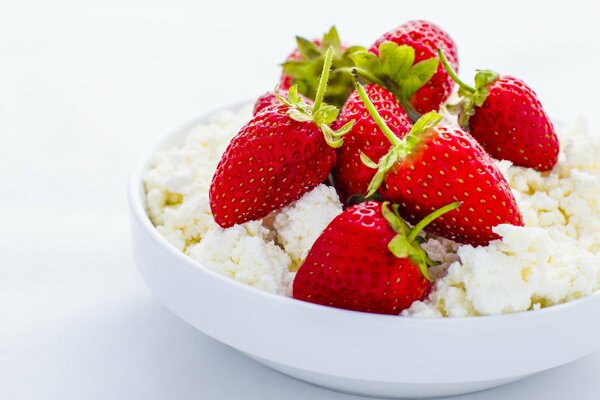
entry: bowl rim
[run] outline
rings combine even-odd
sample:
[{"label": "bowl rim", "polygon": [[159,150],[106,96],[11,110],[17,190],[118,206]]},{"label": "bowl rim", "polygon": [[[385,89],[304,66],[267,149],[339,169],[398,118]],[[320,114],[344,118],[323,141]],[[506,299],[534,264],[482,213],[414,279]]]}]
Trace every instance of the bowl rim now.
[{"label": "bowl rim", "polygon": [[186,123],[177,125],[166,134],[160,137],[136,165],[130,175],[128,186],[128,196],[130,212],[151,239],[186,266],[220,283],[272,301],[276,301],[290,307],[298,307],[315,312],[363,319],[367,321],[376,320],[393,320],[400,324],[433,324],[449,322],[467,321],[471,323],[486,323],[491,320],[501,320],[506,322],[564,311],[570,308],[578,306],[583,303],[593,301],[600,296],[600,290],[579,298],[555,305],[538,309],[504,314],[454,317],[406,317],[399,315],[378,314],[338,308],[302,301],[286,296],[269,292],[235,280],[220,274],[208,268],[179,250],[160,234],[149,218],[146,210],[144,196],[145,192],[143,176],[147,170],[154,155],[177,136],[183,135],[195,126],[206,121],[221,111],[238,111],[252,103],[249,101],[242,101],[223,107],[218,108],[202,115],[191,118]]}]

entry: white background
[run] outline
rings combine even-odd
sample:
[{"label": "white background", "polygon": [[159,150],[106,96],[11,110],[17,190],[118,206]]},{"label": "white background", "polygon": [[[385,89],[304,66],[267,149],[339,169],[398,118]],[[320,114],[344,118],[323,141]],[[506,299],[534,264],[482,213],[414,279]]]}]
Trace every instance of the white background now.
[{"label": "white background", "polygon": [[[475,68],[490,68],[519,76],[537,90],[549,114],[566,121],[583,115],[594,128],[600,85],[598,79],[600,24],[598,2],[453,1],[269,2],[109,0],[89,2],[0,0],[0,399],[338,399],[355,398],[306,385],[270,371],[189,327],[160,305],[137,276],[129,247],[125,186],[128,173],[152,144],[172,128],[191,118],[227,104],[253,98],[274,86],[278,73],[277,65],[294,46],[293,35],[317,36],[335,23],[346,42],[368,45],[381,33],[411,18],[428,18],[445,28],[459,44],[462,76],[469,78]],[[600,353],[580,361],[503,388],[472,395],[467,399],[596,399],[600,397]]]}]

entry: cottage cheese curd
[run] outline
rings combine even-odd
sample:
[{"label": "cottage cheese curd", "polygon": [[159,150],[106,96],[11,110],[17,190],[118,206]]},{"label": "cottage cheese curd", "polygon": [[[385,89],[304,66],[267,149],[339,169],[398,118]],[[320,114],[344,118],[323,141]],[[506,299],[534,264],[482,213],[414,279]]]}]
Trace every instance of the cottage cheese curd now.
[{"label": "cottage cheese curd", "polygon": [[[453,317],[501,314],[535,309],[565,302],[591,293],[600,288],[600,138],[588,136],[580,124],[561,132],[561,156],[558,164],[551,173],[540,173],[533,170],[512,166],[506,161],[499,161],[499,166],[509,182],[524,217],[525,227],[501,225],[494,229],[502,238],[485,247],[460,246],[452,241],[426,235],[423,248],[438,265],[432,269],[432,275],[437,278],[433,291],[425,301],[413,303],[402,315],[417,317]],[[181,145],[157,153],[144,177],[148,214],[160,233],[176,247],[211,270],[270,292],[289,296],[295,273],[318,236],[331,220],[343,210],[334,188],[320,185],[295,202],[260,221],[253,221],[222,230],[214,221],[210,211],[208,193],[213,173],[222,154],[231,138],[250,117],[252,108],[248,106],[237,112],[221,112],[205,123],[192,128]]]}]

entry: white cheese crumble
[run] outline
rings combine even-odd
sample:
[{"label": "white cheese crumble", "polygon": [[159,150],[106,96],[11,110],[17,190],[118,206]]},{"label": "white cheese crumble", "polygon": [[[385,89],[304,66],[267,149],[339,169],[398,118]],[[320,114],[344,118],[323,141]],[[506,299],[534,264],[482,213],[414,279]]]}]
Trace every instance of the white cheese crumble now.
[{"label": "white cheese crumble", "polygon": [[291,261],[289,256],[269,238],[269,230],[262,225],[262,221],[252,221],[226,229],[218,228],[207,232],[199,243],[191,246],[187,254],[211,270],[239,281],[273,293],[286,295],[293,279],[290,269]]},{"label": "white cheese crumble", "polygon": [[273,223],[278,243],[280,243],[291,258],[295,268],[299,268],[302,262],[306,257],[312,246],[320,234],[335,217],[342,212],[342,205],[334,188],[325,185],[321,185],[305,195],[298,201],[284,208],[277,213]]},{"label": "white cheese crumble", "polygon": [[[415,303],[401,315],[426,318],[492,315],[532,310],[561,303],[587,295],[600,288],[600,138],[587,135],[583,126],[577,125],[571,129],[560,131],[561,151],[558,165],[548,174],[513,166],[507,161],[498,161],[498,166],[509,182],[524,218],[526,227],[500,225],[494,229],[502,238],[484,247],[461,246],[449,240],[426,234],[423,246],[431,259],[440,263],[430,271],[436,279],[432,292],[425,301]],[[334,217],[343,211],[335,189],[321,184],[295,202],[271,214],[261,221],[253,221],[226,229],[220,228],[212,218],[208,198],[210,183],[217,164],[229,141],[251,115],[251,107],[246,107],[238,112],[221,112],[190,130],[182,143],[156,154],[144,178],[148,214],[159,232],[176,247],[207,268],[236,280],[270,292],[289,296],[296,269],[300,266],[316,239]]]}]

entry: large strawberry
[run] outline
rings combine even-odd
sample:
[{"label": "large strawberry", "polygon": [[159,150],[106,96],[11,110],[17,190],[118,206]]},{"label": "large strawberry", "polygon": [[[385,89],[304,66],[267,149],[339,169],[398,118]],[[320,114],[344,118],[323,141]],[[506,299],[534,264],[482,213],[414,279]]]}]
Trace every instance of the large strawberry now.
[{"label": "large strawberry", "polygon": [[280,89],[287,89],[293,84],[297,84],[300,93],[311,99],[315,99],[318,79],[322,69],[325,52],[329,47],[333,49],[334,55],[330,80],[325,98],[326,103],[341,107],[353,90],[353,81],[348,69],[354,66],[351,55],[359,51],[364,51],[364,47],[356,46],[349,47],[341,42],[336,28],[332,27],[322,38],[311,41],[301,37],[297,37],[297,49],[290,54],[282,65],[282,74],[279,85]]},{"label": "large strawberry", "polygon": [[353,57],[359,72],[366,79],[384,86],[394,92],[413,119],[417,117],[416,113],[422,114],[432,110],[438,110],[441,104],[447,100],[453,89],[454,83],[437,59],[437,49],[441,48],[445,52],[454,68],[458,70],[458,55],[456,45],[449,35],[437,26],[427,21],[411,21],[379,37],[371,47],[368,54],[360,53]]},{"label": "large strawberry", "polygon": [[[344,146],[337,149],[337,163],[333,173],[335,185],[344,203],[351,195],[365,195],[369,184],[376,172],[362,163],[360,155],[363,153],[372,159],[377,160],[386,154],[390,147],[390,143],[385,137],[376,123],[368,113],[357,91],[355,91],[346,102],[334,127],[341,127],[350,121],[354,121],[353,127],[344,137]],[[375,84],[365,85],[365,90],[369,95],[375,107],[385,120],[397,137],[401,138],[412,128],[412,123],[394,95],[386,89]]]},{"label": "large strawberry", "polygon": [[[284,99],[288,97],[288,90],[277,89],[277,96],[274,91],[267,92],[259,97],[255,102],[253,109],[253,115],[257,114],[261,111],[269,107],[278,105],[282,104],[280,98],[284,98]],[[312,104],[313,102],[305,97],[301,95],[299,95],[301,102],[308,104]]]},{"label": "large strawberry", "polygon": [[437,125],[442,117],[434,111],[423,115],[403,139],[399,139],[379,115],[361,85],[356,86],[370,113],[392,145],[390,151],[376,163],[364,156],[362,161],[378,170],[369,188],[368,196],[378,192],[383,199],[400,204],[400,214],[411,223],[415,223],[431,212],[452,201],[462,201],[461,206],[438,219],[428,226],[427,231],[464,244],[485,245],[499,236],[491,230],[498,224],[523,225],[522,217],[508,183],[490,156],[472,136],[457,127]]},{"label": "large strawberry", "polygon": [[222,228],[265,217],[272,211],[280,208],[296,200],[326,179],[335,162],[335,147],[339,147],[342,143],[341,135],[350,128],[351,122],[336,132],[328,126],[337,118],[338,109],[322,102],[333,54],[330,49],[327,53],[316,100],[313,106],[301,102],[295,85],[288,92],[288,100],[280,99],[282,104],[268,108],[253,117],[230,142],[216,169],[209,192],[211,210],[215,220]]},{"label": "large strawberry", "polygon": [[558,161],[559,143],[552,123],[546,114],[535,92],[521,80],[510,76],[501,76],[491,70],[479,70],[475,76],[475,87],[469,86],[460,80],[440,49],[440,58],[444,67],[459,86],[459,94],[461,98],[458,104],[451,106],[450,110],[459,114],[459,121],[462,127],[468,130],[494,158],[509,160],[517,166],[533,168],[539,171],[547,171],[552,169]]},{"label": "large strawberry", "polygon": [[398,314],[417,300],[422,300],[429,292],[431,284],[427,266],[433,264],[419,244],[417,235],[425,226],[437,217],[457,207],[458,203],[450,204],[431,214],[412,229],[399,217],[397,204],[390,210],[389,203],[380,203],[373,201],[368,201],[349,208],[335,218],[316,240],[307,257],[297,273],[293,283],[293,298],[318,304],[359,311],[387,314]]}]

